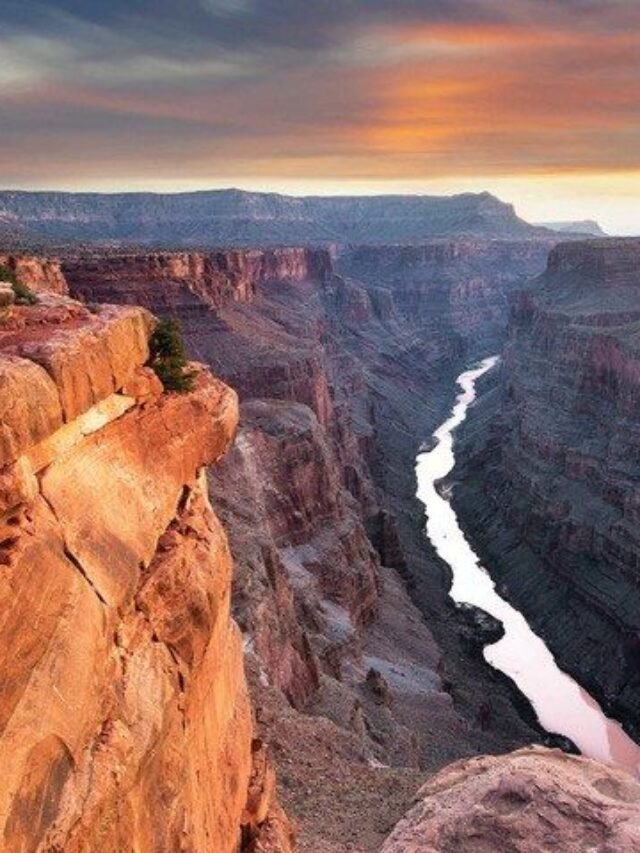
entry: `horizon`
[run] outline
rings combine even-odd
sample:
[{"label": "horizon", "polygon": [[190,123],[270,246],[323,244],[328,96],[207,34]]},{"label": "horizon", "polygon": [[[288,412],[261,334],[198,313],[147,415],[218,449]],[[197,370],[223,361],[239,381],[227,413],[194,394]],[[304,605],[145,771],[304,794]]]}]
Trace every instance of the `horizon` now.
[{"label": "horizon", "polygon": [[538,206],[534,204],[529,207],[530,213],[526,212],[527,205],[501,195],[489,189],[456,187],[449,192],[445,190],[425,189],[365,187],[353,188],[349,191],[341,191],[335,187],[319,186],[311,187],[307,190],[298,186],[276,186],[228,184],[217,186],[173,186],[169,189],[158,187],[157,183],[144,187],[118,187],[107,189],[97,186],[86,188],[51,186],[40,187],[10,186],[0,186],[0,192],[105,195],[178,195],[220,192],[241,192],[297,198],[332,198],[403,196],[438,198],[448,198],[467,195],[478,196],[486,194],[513,208],[516,216],[534,225],[593,221],[597,223],[609,237],[640,237],[640,228],[616,229],[612,217],[591,215],[586,210],[582,212],[571,207],[565,208],[566,215],[561,216],[562,208],[557,204],[550,208],[542,204]]}]

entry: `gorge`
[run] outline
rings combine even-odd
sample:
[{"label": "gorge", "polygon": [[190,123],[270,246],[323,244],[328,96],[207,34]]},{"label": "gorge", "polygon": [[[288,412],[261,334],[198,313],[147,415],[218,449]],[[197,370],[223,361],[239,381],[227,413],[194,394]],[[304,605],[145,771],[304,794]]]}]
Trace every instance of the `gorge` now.
[{"label": "gorge", "polygon": [[[455,468],[454,432],[464,422],[476,396],[475,383],[497,364],[498,356],[485,359],[476,367],[462,373],[457,381],[461,390],[451,415],[434,433],[435,447],[417,457],[418,496],[425,506],[427,535],[439,555],[452,569],[451,597],[459,604],[473,606],[497,619],[502,626],[503,636],[484,647],[484,656],[491,665],[511,678],[531,703],[540,722],[549,733],[556,733],[570,739],[584,755],[629,770],[636,777],[640,776],[640,746],[626,735],[619,724],[607,718],[598,705],[577,683],[559,669],[543,641],[533,633],[523,616],[498,595],[490,574],[480,564],[468,543],[448,499],[441,494],[441,482]],[[486,713],[490,716],[490,701]]]},{"label": "gorge", "polygon": [[[180,834],[198,851],[207,833],[221,832],[218,850],[286,850],[296,826],[297,849],[314,853],[380,850],[397,850],[394,829],[421,790],[435,804],[439,785],[484,810],[489,839],[515,801],[534,812],[555,798],[553,767],[566,784],[566,833],[587,825],[582,810],[587,799],[610,838],[632,834],[637,789],[614,769],[540,748],[494,757],[534,742],[554,745],[509,682],[484,661],[482,630],[449,600],[450,572],[441,540],[425,541],[415,481],[415,452],[451,411],[457,376],[508,340],[505,363],[478,380],[479,400],[456,433],[456,468],[428,475],[449,477],[454,510],[485,565],[496,567],[500,595],[520,609],[563,666],[632,732],[633,683],[614,701],[597,688],[599,656],[588,656],[589,678],[546,625],[528,586],[522,593],[506,561],[510,500],[502,500],[508,473],[514,512],[533,499],[523,488],[532,481],[529,465],[559,464],[561,432],[537,428],[536,455],[520,446],[544,408],[536,395],[544,384],[531,366],[544,345],[550,407],[573,396],[593,453],[568,459],[562,475],[596,471],[605,400],[616,399],[618,461],[632,445],[635,368],[632,358],[636,249],[629,243],[558,243],[549,233],[529,232],[526,236],[438,238],[405,245],[356,244],[176,251],[69,245],[47,261],[6,250],[0,263],[19,273],[41,297],[37,306],[12,309],[1,334],[3,365],[22,359],[52,375],[65,413],[44,428],[37,411],[48,411],[37,395],[15,412],[16,427],[8,438],[7,507],[25,507],[25,533],[5,540],[10,553],[29,535],[44,543],[44,527],[29,528],[32,504],[58,514],[62,554],[106,615],[89,626],[115,667],[114,696],[107,685],[111,663],[96,665],[104,729],[90,737],[97,714],[82,719],[83,735],[59,734],[59,711],[49,729],[25,718],[26,741],[7,795],[8,835],[16,850],[28,837],[27,816],[46,801],[46,817],[36,839],[62,838],[79,813],[77,849],[87,849],[108,824],[112,849],[128,849],[123,838],[132,833],[141,850],[170,850]],[[148,367],[149,313],[179,319],[189,355],[200,363],[196,388],[186,396],[162,393]],[[575,526],[561,536],[568,549],[587,546],[587,518],[575,529],[576,510],[541,504],[520,542],[540,543],[542,526],[570,518]],[[589,478],[624,516],[633,510],[633,470],[618,465],[614,482]],[[634,530],[615,530],[599,550],[625,561],[629,597],[635,593],[625,543]],[[138,809],[151,789],[171,803],[171,820],[148,824]],[[119,318],[136,318],[135,344],[118,345],[96,329]],[[103,464],[116,500],[99,510],[87,482]],[[61,669],[70,678],[79,656],[70,653],[55,671],[43,664],[39,689],[52,691]],[[81,781],[88,772],[102,772],[98,801],[87,801]],[[204,778],[226,786],[215,803],[199,796]],[[410,815],[397,832],[432,832]],[[82,506],[98,519],[95,535],[87,537]],[[562,319],[573,297],[581,301],[576,323]],[[52,788],[52,769],[68,749],[71,756]],[[534,580],[548,610],[552,581]],[[225,721],[207,719],[205,693]],[[448,425],[430,455],[447,449]],[[20,615],[30,606],[33,584],[20,600]],[[575,619],[596,619],[582,602]],[[208,742],[210,725],[223,736],[219,745]],[[39,491],[24,466],[25,455],[40,482]],[[603,629],[611,656],[616,631]],[[243,636],[244,655],[228,609]],[[121,349],[137,350],[130,363]],[[180,763],[193,752],[194,766]]]},{"label": "gorge", "polygon": [[631,239],[585,242],[559,246],[550,255],[546,271],[514,299],[504,362],[496,383],[478,403],[475,434],[461,432],[461,464],[456,475],[453,501],[483,561],[491,560],[495,576],[511,600],[522,603],[536,631],[545,638],[561,666],[578,678],[612,715],[623,721],[629,733],[638,735],[637,594],[637,522],[638,374],[637,341],[640,243]]}]

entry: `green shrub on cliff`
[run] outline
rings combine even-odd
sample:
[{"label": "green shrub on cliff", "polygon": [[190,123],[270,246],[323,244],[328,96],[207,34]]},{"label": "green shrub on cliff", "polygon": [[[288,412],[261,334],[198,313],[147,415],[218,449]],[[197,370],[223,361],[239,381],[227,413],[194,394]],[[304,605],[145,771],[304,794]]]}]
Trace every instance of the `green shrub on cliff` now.
[{"label": "green shrub on cliff", "polygon": [[184,347],[179,324],[176,319],[165,319],[158,322],[151,336],[149,343],[151,356],[150,364],[166,390],[184,393],[192,390],[195,372],[188,369]]},{"label": "green shrub on cliff", "polygon": [[15,302],[19,305],[32,305],[36,304],[38,300],[36,295],[25,285],[18,280],[12,269],[0,264],[0,282],[7,282],[11,285],[15,295]]}]

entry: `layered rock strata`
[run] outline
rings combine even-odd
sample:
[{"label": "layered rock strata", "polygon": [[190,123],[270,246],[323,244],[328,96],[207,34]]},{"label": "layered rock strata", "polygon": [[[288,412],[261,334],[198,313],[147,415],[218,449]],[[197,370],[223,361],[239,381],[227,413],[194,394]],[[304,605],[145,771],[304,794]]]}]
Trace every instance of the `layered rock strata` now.
[{"label": "layered rock strata", "polygon": [[255,738],[239,633],[230,616],[231,559],[226,537],[209,504],[202,467],[218,460],[232,441],[238,418],[236,394],[200,367],[192,393],[168,395],[146,365],[151,317],[144,309],[102,306],[89,310],[69,300],[48,296],[32,307],[13,308],[0,324],[0,499],[1,503],[0,752],[4,775],[0,803],[2,850],[225,851],[290,849],[290,829],[274,798],[274,780],[262,744]]},{"label": "layered rock strata", "polygon": [[559,246],[550,256],[547,271],[513,302],[509,340],[498,384],[479,405],[470,422],[461,456],[470,460],[460,467],[454,497],[466,528],[473,534],[483,558],[554,652],[561,665],[598,696],[633,733],[639,734],[640,704],[640,592],[638,520],[638,462],[640,454],[640,352],[637,341],[640,321],[640,240],[608,240]]},{"label": "layered rock strata", "polygon": [[184,247],[231,246],[277,246],[289,244],[325,245],[337,242],[378,243],[412,243],[436,236],[473,235],[489,238],[534,238],[550,233],[546,229],[533,226],[519,218],[512,207],[488,193],[468,193],[450,197],[409,196],[335,197],[295,197],[230,189],[172,194],[133,193],[114,194],[0,191],[0,232],[23,239],[54,240],[60,243],[82,243]]}]

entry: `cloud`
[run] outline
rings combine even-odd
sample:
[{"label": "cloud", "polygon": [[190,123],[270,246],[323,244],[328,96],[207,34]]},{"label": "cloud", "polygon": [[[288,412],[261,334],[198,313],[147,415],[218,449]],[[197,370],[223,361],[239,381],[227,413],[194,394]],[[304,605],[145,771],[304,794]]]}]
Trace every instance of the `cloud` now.
[{"label": "cloud", "polygon": [[640,34],[640,4],[633,0],[326,0],[53,0],[4,0],[0,6],[0,112],[0,183],[12,185],[111,177],[118,181],[170,173],[207,182],[222,176],[304,177],[309,174],[368,180],[442,176],[532,174],[547,171],[599,171],[640,168],[637,41]]}]

